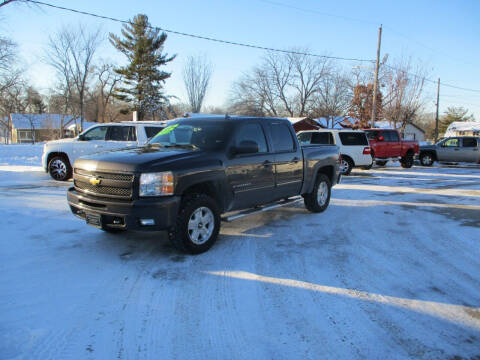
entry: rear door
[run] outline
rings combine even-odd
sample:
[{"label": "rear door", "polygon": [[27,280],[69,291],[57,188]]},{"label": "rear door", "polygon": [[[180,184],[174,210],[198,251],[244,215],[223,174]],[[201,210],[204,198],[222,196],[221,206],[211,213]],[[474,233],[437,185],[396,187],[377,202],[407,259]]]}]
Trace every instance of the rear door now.
[{"label": "rear door", "polygon": [[106,143],[104,144],[105,150],[111,150],[123,148],[128,147],[135,147],[137,144],[137,139],[136,128],[133,126],[109,126],[106,138]]},{"label": "rear door", "polygon": [[478,141],[476,138],[472,137],[465,137],[463,138],[462,139],[462,146],[460,152],[459,150],[459,155],[461,155],[461,160],[456,160],[459,161],[472,162],[476,163],[480,161],[480,154]]},{"label": "rear door", "polygon": [[267,203],[274,200],[274,166],[267,142],[263,126],[257,121],[248,121],[237,125],[232,145],[237,147],[243,141],[254,141],[258,144],[259,152],[252,154],[243,154],[233,155],[227,162],[226,171],[227,175],[227,179],[233,191],[233,205],[232,210],[249,208],[258,205]]},{"label": "rear door", "polygon": [[393,130],[386,130],[385,132],[384,130],[386,141],[388,137],[388,139],[387,144],[388,148],[387,147],[388,157],[398,157],[402,155],[401,153],[402,151],[400,138],[397,131]]},{"label": "rear door", "polygon": [[274,120],[269,122],[268,129],[274,153],[275,171],[275,198],[279,199],[299,194],[303,180],[303,155],[291,127],[284,121],[276,121]]}]

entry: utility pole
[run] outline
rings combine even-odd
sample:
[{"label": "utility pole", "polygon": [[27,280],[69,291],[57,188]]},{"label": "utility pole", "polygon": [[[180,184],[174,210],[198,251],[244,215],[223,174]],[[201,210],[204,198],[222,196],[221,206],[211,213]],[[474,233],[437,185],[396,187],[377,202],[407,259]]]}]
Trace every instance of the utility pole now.
[{"label": "utility pole", "polygon": [[378,35],[377,55],[376,60],[375,75],[374,84],[373,95],[372,108],[371,123],[371,127],[375,127],[376,109],[377,98],[378,84],[378,79],[380,56],[381,43],[382,29],[382,25],[380,25]]},{"label": "utility pole", "polygon": [[439,116],[439,103],[440,85],[440,78],[438,78],[437,93],[436,109],[435,124],[435,143],[437,143],[438,139]]}]

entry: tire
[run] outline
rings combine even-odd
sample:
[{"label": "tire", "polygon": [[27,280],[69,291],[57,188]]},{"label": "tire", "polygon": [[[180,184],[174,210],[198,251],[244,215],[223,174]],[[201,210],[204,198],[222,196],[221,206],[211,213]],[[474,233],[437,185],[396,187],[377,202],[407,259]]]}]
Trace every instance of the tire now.
[{"label": "tire", "polygon": [[169,231],[169,238],[174,247],[183,252],[194,254],[199,254],[205,252],[214,244],[217,239],[220,228],[220,212],[217,204],[215,200],[208,196],[203,194],[194,194],[186,197],[182,202],[176,222],[175,227]]},{"label": "tire", "polygon": [[432,154],[427,152],[428,153],[421,153],[420,156],[420,162],[422,166],[432,166],[434,162],[434,158],[433,158]]},{"label": "tire", "polygon": [[410,168],[413,166],[414,162],[414,160],[413,155],[409,154],[406,155],[406,156],[402,158],[400,162],[403,169],[404,168]]},{"label": "tire", "polygon": [[331,193],[331,183],[328,177],[324,174],[318,174],[314,187],[313,191],[311,193],[304,195],[304,199],[305,207],[310,211],[315,213],[319,213],[324,211],[328,207],[330,199]]},{"label": "tire", "polygon": [[72,169],[70,164],[67,158],[63,156],[55,156],[49,161],[48,166],[48,171],[50,175],[54,180],[61,181],[65,181],[72,177]]},{"label": "tire", "polygon": [[377,160],[376,162],[375,160],[375,164],[378,166],[381,166],[382,167],[386,165],[387,161],[381,161]]},{"label": "tire", "polygon": [[340,166],[340,174],[343,175],[348,175],[350,174],[352,170],[354,165],[352,160],[349,158],[347,157],[343,158],[342,156],[342,160]]}]

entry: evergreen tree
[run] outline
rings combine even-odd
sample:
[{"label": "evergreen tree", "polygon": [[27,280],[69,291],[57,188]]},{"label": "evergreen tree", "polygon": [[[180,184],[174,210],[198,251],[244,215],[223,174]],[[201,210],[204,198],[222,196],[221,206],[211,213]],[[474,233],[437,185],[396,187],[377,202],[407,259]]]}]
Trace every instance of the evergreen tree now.
[{"label": "evergreen tree", "polygon": [[113,46],[127,57],[129,64],[114,71],[123,77],[123,82],[122,86],[115,89],[114,96],[118,99],[126,102],[130,104],[130,110],[137,111],[138,119],[142,120],[146,114],[153,114],[163,108],[169,101],[169,97],[164,94],[163,90],[163,86],[165,82],[172,74],[161,70],[160,67],[175,59],[175,55],[170,57],[166,54],[162,54],[163,50],[163,46],[167,36],[164,32],[160,34],[160,30],[152,28],[149,23],[147,15],[137,14],[129,25],[124,25],[122,31],[123,39],[111,33],[110,34],[110,41]]},{"label": "evergreen tree", "polygon": [[474,121],[473,115],[468,115],[468,110],[462,107],[448,107],[444,113],[445,115],[440,119],[439,124],[439,133],[444,134],[451,123],[455,122],[468,121]]}]

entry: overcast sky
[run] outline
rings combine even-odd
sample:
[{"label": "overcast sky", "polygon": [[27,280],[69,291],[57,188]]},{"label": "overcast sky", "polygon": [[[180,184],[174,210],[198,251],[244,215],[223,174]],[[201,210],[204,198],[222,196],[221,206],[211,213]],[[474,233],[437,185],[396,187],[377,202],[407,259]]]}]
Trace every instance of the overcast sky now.
[{"label": "overcast sky", "polygon": [[[226,40],[284,49],[295,47],[308,47],[311,52],[350,58],[375,59],[378,27],[383,23],[382,55],[389,53],[389,60],[408,55],[424,64],[433,80],[440,77],[442,82],[461,87],[480,90],[480,23],[478,19],[480,12],[480,0],[453,1],[445,0],[363,1],[351,0],[330,2],[310,0],[210,0],[199,1],[187,0],[167,1],[81,0],[44,0],[49,3],[127,20],[139,13],[147,14],[152,25],[173,30]],[[48,37],[63,26],[74,26],[81,23],[93,28],[101,27],[105,34],[105,40],[98,52],[99,57],[121,64],[125,60],[107,41],[108,32],[120,33],[121,24],[39,6],[11,4],[0,8],[0,31],[19,44],[21,58],[34,85],[43,93],[55,82],[53,71],[41,61]],[[165,51],[178,56],[167,68],[173,75],[167,82],[167,92],[185,100],[181,74],[184,59],[189,55],[205,54],[215,66],[210,91],[206,100],[207,105],[222,105],[228,95],[232,82],[260,61],[263,51],[232,46],[170,34],[165,44]],[[472,92],[442,87],[440,103],[442,113],[449,105],[463,106],[475,113],[476,120],[480,120],[480,92]],[[428,99],[426,111],[434,111],[436,85],[428,84],[425,94]],[[359,64],[354,62],[341,62],[346,70]]]}]

